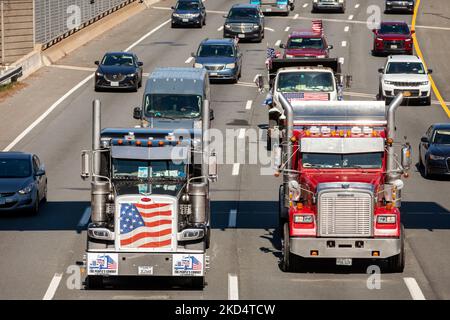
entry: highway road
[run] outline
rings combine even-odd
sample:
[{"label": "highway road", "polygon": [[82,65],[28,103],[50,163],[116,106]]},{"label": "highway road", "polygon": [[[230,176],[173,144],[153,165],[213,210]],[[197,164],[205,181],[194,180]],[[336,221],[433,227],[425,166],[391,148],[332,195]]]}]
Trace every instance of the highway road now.
[{"label": "highway road", "polygon": [[[406,230],[406,269],[402,274],[382,274],[380,289],[368,289],[366,265],[349,268],[330,265],[314,266],[298,273],[284,273],[279,269],[280,239],[277,229],[277,209],[279,178],[260,174],[260,165],[241,163],[221,165],[219,169],[219,181],[212,186],[212,221],[211,268],[207,274],[207,285],[204,291],[173,287],[163,282],[144,281],[110,283],[104,290],[90,291],[69,287],[67,269],[82,260],[86,238],[83,215],[90,202],[89,183],[79,179],[80,151],[91,147],[91,104],[93,99],[100,99],[103,106],[103,126],[133,126],[132,109],[140,104],[143,90],[135,93],[94,92],[92,74],[95,62],[108,50],[122,50],[130,47],[144,63],[146,74],[158,66],[192,66],[189,57],[202,39],[222,37],[223,16],[235,0],[207,0],[207,25],[202,29],[171,29],[169,24],[171,0],[159,2],[58,61],[56,65],[45,67],[25,81],[27,88],[0,103],[0,147],[37,153],[46,165],[49,182],[48,202],[42,206],[38,216],[9,216],[0,218],[0,299],[7,299],[141,299],[406,299],[450,299],[450,196],[450,180],[425,180],[414,166],[403,193],[402,217]],[[367,9],[374,5],[383,8],[383,0],[349,0],[345,14],[311,14],[311,1],[297,0],[296,10],[288,17],[270,16],[266,18],[266,37],[262,44],[242,43],[241,48],[244,54],[242,78],[239,84],[212,84],[212,106],[215,113],[213,128],[243,130],[263,128],[266,124],[266,108],[261,106],[264,97],[250,84],[256,74],[265,72],[264,64],[267,42],[271,47],[279,40],[284,41],[292,29],[310,27],[311,19],[322,18],[329,43],[334,45],[331,56],[344,58],[344,73],[353,75],[353,85],[345,98],[371,100],[378,91],[378,68],[384,65],[385,58],[370,56],[372,34],[365,23],[369,17]],[[450,10],[445,0],[422,1],[417,18],[417,36],[425,59],[444,98],[450,99],[448,52],[450,28]],[[398,137],[406,136],[413,146],[416,160],[418,141],[431,123],[450,121],[444,110],[436,100],[431,106],[402,106],[397,116]],[[404,20],[411,24],[412,15],[382,15],[382,20]],[[40,122],[32,123],[53,106],[52,111]],[[19,140],[15,140],[30,124],[33,128]],[[239,146],[250,146],[238,137]]]}]

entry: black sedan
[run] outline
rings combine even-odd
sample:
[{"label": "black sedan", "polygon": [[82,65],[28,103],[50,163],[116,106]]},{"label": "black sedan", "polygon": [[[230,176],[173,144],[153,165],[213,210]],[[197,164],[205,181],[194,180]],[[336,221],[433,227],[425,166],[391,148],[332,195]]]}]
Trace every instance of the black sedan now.
[{"label": "black sedan", "polygon": [[435,124],[430,127],[422,138],[419,147],[419,164],[422,168],[424,177],[428,178],[434,175],[450,175],[450,123],[444,123],[440,124]]},{"label": "black sedan", "polygon": [[95,91],[99,91],[102,89],[130,89],[137,92],[138,88],[142,86],[143,70],[143,63],[139,61],[135,54],[126,52],[110,52],[105,54],[101,61],[95,61],[95,63],[98,67],[95,74]]},{"label": "black sedan", "polygon": [[414,0],[385,0],[385,13],[396,12],[405,12],[405,11],[412,14],[414,12],[415,2]]},{"label": "black sedan", "polygon": [[264,37],[264,16],[259,6],[251,4],[235,4],[230,8],[228,15],[225,15],[226,20],[224,25],[223,34],[223,38],[237,38],[240,40],[254,40],[261,42]]},{"label": "black sedan", "polygon": [[29,211],[34,214],[38,212],[40,202],[47,199],[47,179],[44,167],[37,156],[32,154],[19,152],[0,152],[0,212],[10,212],[22,210]]}]

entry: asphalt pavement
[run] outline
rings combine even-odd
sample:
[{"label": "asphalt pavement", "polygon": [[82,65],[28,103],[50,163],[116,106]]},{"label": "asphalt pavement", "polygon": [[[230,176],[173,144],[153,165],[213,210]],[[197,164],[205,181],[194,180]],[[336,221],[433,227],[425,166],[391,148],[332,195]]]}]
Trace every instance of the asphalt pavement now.
[{"label": "asphalt pavement", "polygon": [[[89,184],[80,179],[80,151],[91,147],[91,103],[98,98],[102,103],[102,126],[133,126],[132,109],[141,104],[143,89],[136,93],[94,92],[93,79],[89,77],[96,61],[108,50],[123,50],[134,44],[132,49],[144,63],[144,72],[148,73],[160,66],[193,66],[189,58],[203,38],[222,38],[223,16],[236,0],[207,0],[207,25],[203,28],[170,28],[170,7],[175,1],[161,1],[78,49],[52,66],[43,68],[25,82],[27,87],[15,95],[0,103],[0,147],[37,153],[46,165],[49,182],[48,199],[37,216],[9,216],[0,218],[0,272],[0,299],[42,299],[46,296],[56,299],[226,299],[237,296],[241,299],[398,299],[450,299],[450,250],[449,179],[425,180],[414,166],[403,193],[402,217],[406,230],[406,269],[402,274],[381,274],[381,288],[368,289],[367,265],[358,265],[350,268],[324,264],[296,273],[283,273],[278,266],[280,255],[280,236],[277,230],[277,209],[279,178],[261,174],[261,166],[237,159],[232,163],[219,166],[219,181],[212,185],[212,243],[208,253],[211,257],[211,268],[207,274],[207,285],[203,291],[176,287],[163,281],[112,282],[103,290],[89,291],[72,287],[71,266],[82,260],[86,239],[85,227],[79,225],[90,199]],[[309,27],[312,19],[323,18],[325,32],[329,43],[334,45],[331,56],[342,58],[344,73],[353,75],[353,83],[345,98],[371,100],[378,91],[378,68],[383,66],[386,58],[370,56],[373,34],[366,23],[372,13],[373,5],[383,8],[383,0],[348,1],[345,14],[311,14],[311,1],[297,0],[296,9],[288,17],[266,16],[266,31],[263,43],[240,43],[244,55],[242,77],[239,84],[213,84],[211,95],[215,117],[212,126],[222,131],[235,129],[237,150],[263,147],[265,143],[266,108],[261,105],[265,95],[260,95],[252,84],[254,76],[265,71],[266,46],[285,41],[291,29]],[[447,85],[450,66],[447,61],[450,45],[447,41],[450,31],[450,11],[445,0],[422,1],[417,20],[417,36],[427,64],[434,69],[433,77],[445,100],[450,100],[450,90]],[[402,106],[396,118],[399,142],[405,137],[412,143],[416,160],[420,137],[432,123],[450,121],[438,102],[428,106]],[[259,129],[261,146],[255,146],[239,133]],[[382,15],[382,20],[404,20],[411,24],[411,15]],[[33,128],[14,145],[10,144],[31,124]],[[53,106],[52,111],[40,122],[32,123]],[[237,286],[229,284],[232,275],[237,275]],[[136,43],[144,34],[149,36]],[[76,87],[71,95],[65,94]],[[264,149],[251,149],[263,153]]]}]

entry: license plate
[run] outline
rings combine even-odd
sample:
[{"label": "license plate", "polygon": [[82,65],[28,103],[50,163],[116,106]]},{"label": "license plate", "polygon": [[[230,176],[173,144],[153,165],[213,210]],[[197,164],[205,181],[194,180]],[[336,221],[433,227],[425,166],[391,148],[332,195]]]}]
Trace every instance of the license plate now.
[{"label": "license plate", "polygon": [[138,266],[138,274],[141,275],[153,275],[153,266]]},{"label": "license plate", "polygon": [[245,34],[238,34],[238,38],[245,38]]},{"label": "license plate", "polygon": [[352,264],[352,259],[350,258],[337,258],[336,261],[336,265],[351,266]]},{"label": "license plate", "polygon": [[405,97],[410,97],[411,96],[411,92],[409,91],[404,91],[402,92]]},{"label": "license plate", "polygon": [[119,87],[119,82],[111,82],[111,87]]},{"label": "license plate", "polygon": [[6,203],[6,199],[2,198],[0,198],[0,205],[4,205]]},{"label": "license plate", "polygon": [[391,45],[391,49],[396,49],[399,47],[396,45]]},{"label": "license plate", "polygon": [[186,18],[183,18],[182,20],[183,22],[187,22],[190,21]]},{"label": "license plate", "polygon": [[219,74],[215,72],[211,72],[210,75],[212,76],[216,76]]}]

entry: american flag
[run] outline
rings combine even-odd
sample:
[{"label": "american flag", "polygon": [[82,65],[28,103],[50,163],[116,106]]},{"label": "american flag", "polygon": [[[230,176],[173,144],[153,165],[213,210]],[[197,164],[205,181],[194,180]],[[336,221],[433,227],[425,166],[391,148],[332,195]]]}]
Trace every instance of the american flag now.
[{"label": "american flag", "polygon": [[97,268],[100,269],[109,269],[109,270],[118,268],[117,267],[117,263],[109,256],[105,255],[103,256],[99,256],[93,263],[92,261],[92,266]]},{"label": "american flag", "polygon": [[290,103],[298,101],[328,101],[329,97],[328,93],[316,92],[298,92],[294,93],[285,93],[284,95],[285,97]]},{"label": "american flag", "polygon": [[317,33],[320,33],[320,35],[323,31],[323,25],[322,20],[313,20],[312,23],[312,30]]},{"label": "american flag", "polygon": [[276,58],[276,52],[274,48],[271,48],[267,47],[266,54],[266,59],[265,63],[267,68],[269,69],[271,68],[272,60],[272,59]]},{"label": "american flag", "polygon": [[190,270],[197,271],[202,269],[202,265],[200,261],[193,256],[189,256],[184,258],[175,265],[175,269],[178,270]]},{"label": "american flag", "polygon": [[171,247],[172,241],[172,215],[171,204],[165,203],[149,203],[149,199],[141,199],[141,201],[135,204],[129,203],[122,203],[120,213],[120,244],[122,248],[166,248]]}]

